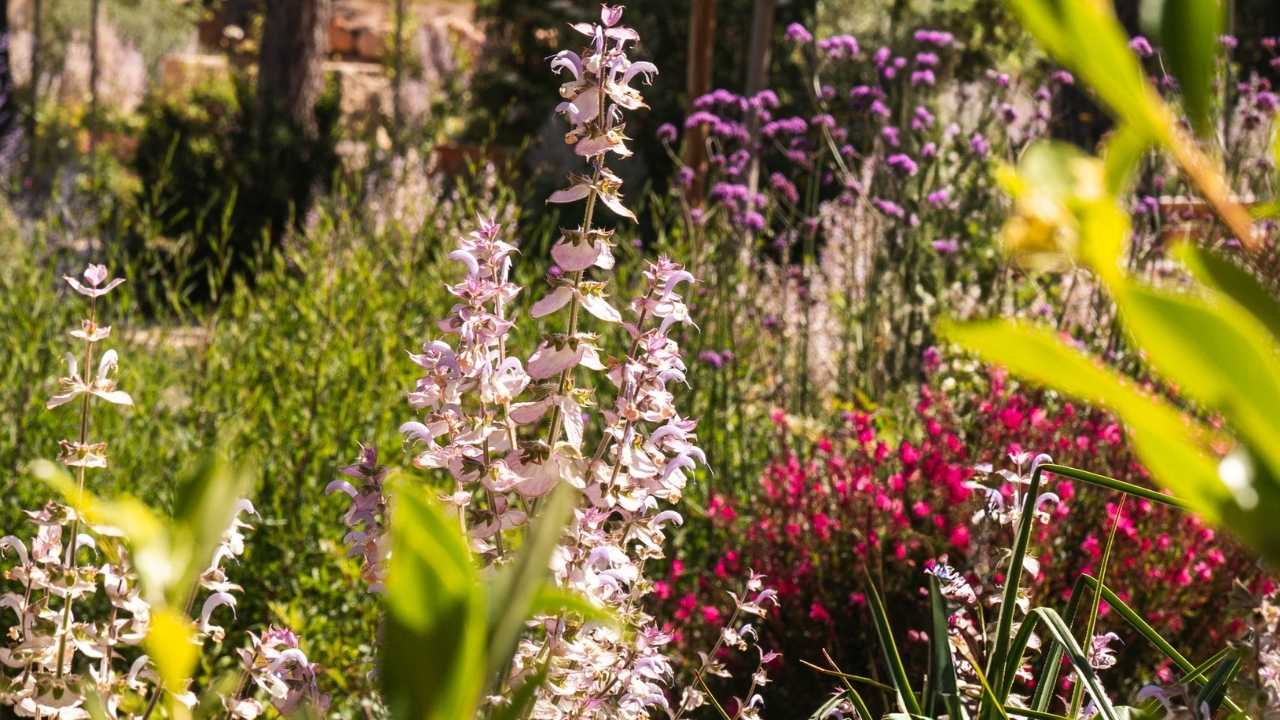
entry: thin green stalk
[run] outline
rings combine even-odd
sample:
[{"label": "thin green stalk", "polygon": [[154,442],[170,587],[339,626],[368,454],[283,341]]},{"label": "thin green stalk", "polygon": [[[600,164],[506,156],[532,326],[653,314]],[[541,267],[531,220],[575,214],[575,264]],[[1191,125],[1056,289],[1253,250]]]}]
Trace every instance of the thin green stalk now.
[{"label": "thin green stalk", "polygon": [[[1094,591],[1084,634],[1082,638],[1082,645],[1087,653],[1086,660],[1092,661],[1092,647],[1101,600],[1100,594]],[[1099,583],[1105,583],[1110,558],[1116,533],[1120,522],[1127,497],[1122,495],[1106,544],[1099,573]],[[1071,718],[1076,718],[1083,704],[1083,683],[1077,682],[1073,688],[1071,702],[1067,715]]]}]

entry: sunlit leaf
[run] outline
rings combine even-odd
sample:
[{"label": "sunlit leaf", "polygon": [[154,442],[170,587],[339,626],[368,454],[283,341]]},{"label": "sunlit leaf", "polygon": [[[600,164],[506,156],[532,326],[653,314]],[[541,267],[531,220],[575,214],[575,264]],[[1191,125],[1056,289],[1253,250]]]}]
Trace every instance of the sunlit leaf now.
[{"label": "sunlit leaf", "polygon": [[1222,31],[1223,9],[1219,0],[1143,0],[1143,19],[1152,34],[1159,39],[1163,56],[1172,74],[1178,81],[1185,109],[1197,133],[1206,137],[1211,131],[1211,109],[1213,97],[1213,80],[1216,70],[1219,37]]},{"label": "sunlit leaf", "polygon": [[485,679],[484,645],[486,628],[485,597],[457,519],[448,517],[437,504],[424,497],[424,490],[402,482],[396,495],[391,524],[392,546],[385,597],[387,611],[380,671],[385,697],[392,717],[419,720],[446,720],[473,716]]}]

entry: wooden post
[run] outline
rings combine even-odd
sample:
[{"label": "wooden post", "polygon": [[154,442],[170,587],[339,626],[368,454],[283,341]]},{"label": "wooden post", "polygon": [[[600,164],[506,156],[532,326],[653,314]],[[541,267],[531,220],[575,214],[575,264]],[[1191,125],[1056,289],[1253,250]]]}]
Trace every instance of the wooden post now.
[{"label": "wooden post", "polygon": [[[747,73],[745,80],[745,94],[749,98],[766,88],[770,61],[776,0],[754,0]],[[748,178],[750,191],[754,194],[759,188],[759,155],[753,152]],[[757,113],[752,112],[748,118],[748,130],[753,147],[757,144],[760,125]]]},{"label": "wooden post", "polygon": [[[715,0],[693,0],[690,23],[688,55],[687,93],[690,109],[694,100],[710,91],[714,46],[715,14]],[[695,203],[700,202],[705,184],[704,180],[707,168],[706,145],[706,132],[704,126],[689,130],[686,134],[682,154],[684,163],[695,172],[695,177],[690,199]]]}]

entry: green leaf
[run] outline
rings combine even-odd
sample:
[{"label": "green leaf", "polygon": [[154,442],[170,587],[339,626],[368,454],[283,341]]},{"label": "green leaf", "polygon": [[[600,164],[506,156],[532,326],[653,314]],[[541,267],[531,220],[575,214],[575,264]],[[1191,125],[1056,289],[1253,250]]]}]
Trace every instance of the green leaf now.
[{"label": "green leaf", "polygon": [[1068,660],[1074,668],[1077,676],[1085,685],[1102,720],[1117,720],[1116,712],[1104,690],[1094,669],[1089,664],[1086,656],[1060,615],[1053,608],[1037,607],[1030,610],[1030,616],[1037,617],[1053,638],[1066,652]]},{"label": "green leaf", "polygon": [[[162,607],[152,613],[151,620],[144,643],[147,652],[153,660],[163,688],[168,699],[171,712],[182,706],[173,697],[186,691],[188,682],[199,658],[201,646],[195,640],[195,629],[191,621],[180,612],[168,607]],[[154,692],[163,692],[159,687]]]},{"label": "green leaf", "polygon": [[484,686],[486,621],[485,596],[458,522],[425,496],[424,490],[399,482],[391,520],[391,548],[385,599],[387,613],[380,668],[384,693],[392,717],[416,720],[449,720],[472,717]]},{"label": "green leaf", "polygon": [[959,701],[958,686],[954,661],[949,640],[949,628],[945,601],[941,593],[937,577],[929,574],[929,589],[932,625],[930,638],[931,658],[929,691],[925,700],[925,713],[930,716],[935,716],[936,697],[940,695],[950,717],[959,720],[963,717],[963,708]]},{"label": "green leaf", "polygon": [[[1039,490],[1042,479],[1042,469],[1038,467],[1033,471],[1030,483],[1026,490],[1024,503],[1021,509],[1018,531],[1010,557],[1008,569],[1005,574],[1003,599],[997,623],[994,647],[988,660],[986,673],[1001,689],[1007,684],[1006,678],[1016,672],[1017,660],[1009,656],[1011,635],[1021,578],[1024,571],[1024,562],[1029,548],[1032,525],[1035,521],[1033,507],[1040,494]],[[998,706],[1004,699],[995,697]]]},{"label": "green leaf", "polygon": [[542,684],[546,677],[547,669],[544,664],[538,671],[527,678],[510,696],[510,702],[495,711],[489,720],[521,720],[527,716],[533,705],[537,690]]},{"label": "green leaf", "polygon": [[1151,147],[1150,138],[1128,125],[1123,125],[1110,134],[1105,142],[1102,153],[1106,171],[1107,187],[1110,193],[1117,196],[1122,195],[1128,191],[1137,168],[1143,157]]},{"label": "green leaf", "polygon": [[[489,605],[490,613],[487,644],[488,676],[492,682],[500,682],[499,674],[507,667],[529,613],[531,603],[543,588],[550,557],[556,546],[577,498],[577,491],[569,484],[561,484],[552,494],[544,506],[526,542],[515,559],[500,571],[494,581]],[[570,602],[569,598],[560,596],[559,601]]]},{"label": "green leaf", "polygon": [[1211,115],[1213,96],[1213,82],[1223,20],[1223,9],[1218,0],[1143,0],[1143,19],[1160,42],[1162,54],[1180,87],[1184,106],[1195,130],[1202,137],[1208,136],[1212,128]]},{"label": "green leaf", "polygon": [[1254,276],[1226,257],[1188,242],[1177,245],[1174,249],[1174,255],[1185,264],[1200,282],[1233,300],[1270,331],[1273,341],[1280,342],[1280,303]]},{"label": "green leaf", "polygon": [[188,597],[234,518],[237,503],[251,492],[252,478],[243,468],[233,466],[222,452],[205,455],[195,468],[185,473],[176,492],[171,523],[171,558],[179,575],[167,591],[169,604],[178,607],[186,606]]},{"label": "green leaf", "polygon": [[1189,505],[1184,501],[1172,496],[1112,478],[1072,467],[1049,463],[1042,466],[1043,471],[1081,481],[1102,488],[1112,490],[1172,507],[1185,510],[1190,509]]},{"label": "green leaf", "polygon": [[[1203,673],[1204,667],[1197,667],[1168,642],[1158,631],[1112,590],[1104,584],[1099,584],[1097,579],[1086,574],[1080,576],[1077,582],[1077,592],[1081,583],[1088,586],[1095,592],[1100,592],[1103,599],[1113,610],[1150,643],[1183,671],[1188,682],[1204,683]],[[1240,712],[1240,707],[1229,698],[1224,697],[1226,703],[1233,711]]]},{"label": "green leaf", "polygon": [[607,609],[596,605],[580,594],[557,586],[546,581],[533,596],[527,608],[525,617],[541,615],[560,615],[571,614],[580,616],[586,622],[617,626],[619,619]]},{"label": "green leaf", "polygon": [[[846,698],[847,692],[840,692],[827,700],[820,706],[809,716],[809,720],[825,720],[831,712],[837,708]],[[874,720],[869,717],[865,717],[860,720]]]},{"label": "green leaf", "polygon": [[902,703],[909,714],[919,716],[922,712],[918,699],[911,687],[909,678],[893,637],[893,631],[877,586],[864,569],[864,577],[869,589],[867,594],[875,630],[878,637],[885,660],[893,680],[893,684]]},{"label": "green leaf", "polygon": [[1145,137],[1163,142],[1170,138],[1172,129],[1169,115],[1146,80],[1141,64],[1128,46],[1128,36],[1116,18],[1110,2],[1091,0],[1008,0],[1023,24],[1049,53],[1092,88],[1115,116],[1132,126],[1133,131]]},{"label": "green leaf", "polygon": [[1208,717],[1212,717],[1224,700],[1227,687],[1234,679],[1241,667],[1243,658],[1240,653],[1236,652],[1232,656],[1229,661],[1219,664],[1197,696],[1194,707],[1198,708],[1209,707]]},{"label": "green leaf", "polygon": [[1280,358],[1266,328],[1234,304],[1213,296],[1203,298],[1183,293],[1173,293],[1128,280],[1113,283],[1112,294],[1118,305],[1126,328],[1143,349],[1151,366],[1184,394],[1211,409],[1224,412],[1233,427],[1260,449],[1273,468],[1280,468],[1280,427],[1273,412],[1280,406]]},{"label": "green leaf", "polygon": [[939,334],[976,353],[986,361],[1004,366],[1023,379],[1058,390],[1094,405],[1105,407],[1119,416],[1125,423],[1139,455],[1161,484],[1170,489],[1210,523],[1221,524],[1225,507],[1233,504],[1230,494],[1217,476],[1217,462],[1208,451],[1209,429],[1185,416],[1162,398],[1139,392],[1131,381],[1106,368],[1102,363],[1068,346],[1051,331],[1019,321],[1001,320],[974,322],[960,325],[944,320],[938,326]]}]

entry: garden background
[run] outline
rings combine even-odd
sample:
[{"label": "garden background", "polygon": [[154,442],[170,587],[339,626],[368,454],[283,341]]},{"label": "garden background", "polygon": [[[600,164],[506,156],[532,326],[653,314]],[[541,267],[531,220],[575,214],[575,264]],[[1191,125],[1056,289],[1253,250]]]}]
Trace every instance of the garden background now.
[{"label": "garden background", "polygon": [[[65,335],[80,310],[55,279],[99,260],[127,279],[108,311],[135,408],[97,425],[111,441],[111,469],[96,476],[95,493],[130,493],[163,510],[173,503],[177,477],[219,442],[255,467],[253,498],[261,518],[231,576],[247,589],[236,616],[297,631],[340,718],[378,713],[371,687],[380,611],[343,543],[343,501],[324,492],[364,442],[379,446],[385,463],[409,465],[398,427],[412,416],[404,395],[420,372],[410,359],[453,305],[451,250],[479,217],[495,217],[519,252],[514,276],[526,286],[541,282],[558,228],[578,223],[576,211],[543,202],[575,162],[555,113],[557,79],[545,61],[568,41],[568,23],[598,12],[592,2],[306,0],[283,10],[269,0],[6,0],[0,66],[0,164],[7,190],[0,227],[0,461],[4,474],[3,528],[17,527],[51,493],[24,470],[32,459],[55,456],[70,421],[43,408],[62,370]],[[634,0],[626,17],[645,39],[631,52],[658,65],[646,112],[625,127],[635,156],[616,164],[639,222],[616,228],[615,296],[643,285],[641,258],[666,254],[700,279],[686,294],[693,324],[679,332],[689,361],[681,414],[695,418],[708,463],[694,474],[680,507],[685,517],[654,577],[651,612],[668,624],[688,675],[733,608],[728,596],[749,568],[766,575],[781,604],[761,625],[761,643],[784,656],[762,693],[773,717],[807,717],[832,682],[799,661],[873,669],[880,656],[862,578],[874,576],[894,615],[909,665],[927,664],[929,602],[920,572],[939,558],[983,571],[1000,564],[1008,530],[975,524],[974,467],[1028,451],[1144,486],[1152,484],[1115,417],[987,366],[934,334],[937,318],[1019,317],[1045,321],[1141,383],[1153,381],[1119,325],[1105,289],[1084,269],[1018,266],[1003,253],[996,235],[1012,205],[992,173],[997,162],[1015,163],[1035,140],[1055,137],[1091,151],[1112,127],[1105,112],[1072,75],[1048,59],[994,0]],[[1055,602],[1068,596],[1074,574],[1097,571],[1111,526],[1118,528],[1107,584],[1187,654],[1201,656],[1251,630],[1257,598],[1273,586],[1253,554],[1195,518],[1146,501],[1126,503],[1055,476],[1051,521],[1035,529],[1040,553],[1031,592]],[[1280,14],[1269,0],[1230,2],[1214,110],[1228,181],[1245,203],[1271,196],[1276,170],[1267,158],[1280,78]],[[1192,229],[1231,251],[1230,243],[1170,162],[1147,157],[1125,202],[1134,219],[1128,270],[1143,278],[1179,282],[1168,244]],[[1120,694],[1170,674],[1171,662],[1138,642],[1116,648]],[[1131,46],[1164,92],[1177,94],[1153,48]],[[1138,3],[1119,1],[1116,13],[1134,37],[1144,33]],[[205,678],[236,663],[226,654],[201,659]],[[1280,265],[1259,268],[1264,287],[1280,290]],[[512,339],[531,351],[537,323]],[[1275,224],[1260,224],[1264,244],[1274,249]]]}]

